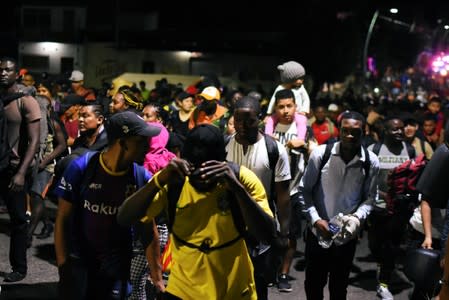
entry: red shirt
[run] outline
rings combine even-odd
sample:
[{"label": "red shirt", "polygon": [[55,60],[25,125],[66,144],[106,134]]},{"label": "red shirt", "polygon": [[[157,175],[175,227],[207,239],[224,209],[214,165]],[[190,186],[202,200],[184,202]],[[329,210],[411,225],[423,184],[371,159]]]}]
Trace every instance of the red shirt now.
[{"label": "red shirt", "polygon": [[314,135],[317,141],[320,145],[325,143],[329,138],[334,137],[338,137],[339,133],[339,132],[336,126],[332,124],[331,125],[328,123],[332,121],[327,120],[320,124],[316,123],[317,122],[312,123],[312,127]]},{"label": "red shirt", "polygon": [[74,120],[67,120],[64,122],[64,126],[66,130],[68,136],[74,139],[78,137],[78,119]]}]

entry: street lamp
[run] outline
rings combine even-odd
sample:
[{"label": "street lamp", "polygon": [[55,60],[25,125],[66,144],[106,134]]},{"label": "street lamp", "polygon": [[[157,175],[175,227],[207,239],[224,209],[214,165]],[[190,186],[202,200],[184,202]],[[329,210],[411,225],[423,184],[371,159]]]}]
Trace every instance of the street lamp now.
[{"label": "street lamp", "polygon": [[[367,33],[364,46],[363,57],[363,68],[364,76],[366,76],[367,72],[367,63],[368,49],[373,30],[376,22],[378,18],[382,19],[395,24],[409,28],[411,31],[414,26],[414,24],[410,24],[382,15],[379,13],[379,9],[377,9],[374,13]],[[400,11],[396,8],[391,8],[389,13],[396,14]]]},{"label": "street lamp", "polygon": [[364,46],[363,57],[363,73],[364,78],[366,78],[367,70],[367,60],[368,48],[371,37],[374,27],[374,26],[379,15],[379,10],[377,9],[373,15],[370,24],[366,38]]},{"label": "street lamp", "polygon": [[390,13],[395,14],[399,13],[398,12],[398,9],[396,8],[391,8],[390,11]]}]

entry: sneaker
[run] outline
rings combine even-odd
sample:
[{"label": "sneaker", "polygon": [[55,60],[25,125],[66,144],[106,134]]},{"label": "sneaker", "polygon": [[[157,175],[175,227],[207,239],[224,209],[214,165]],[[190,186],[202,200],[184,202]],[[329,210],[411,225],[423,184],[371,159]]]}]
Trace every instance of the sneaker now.
[{"label": "sneaker", "polygon": [[377,287],[377,296],[383,300],[393,300],[394,298],[392,294],[389,290],[387,285],[381,284],[380,283]]},{"label": "sneaker", "polygon": [[292,288],[290,283],[288,281],[288,275],[286,274],[282,274],[279,276],[278,283],[278,290],[281,292],[292,292]]},{"label": "sneaker", "polygon": [[26,274],[23,274],[19,272],[15,271],[12,272],[7,274],[6,274],[4,278],[4,282],[15,282],[23,280],[26,276]]}]

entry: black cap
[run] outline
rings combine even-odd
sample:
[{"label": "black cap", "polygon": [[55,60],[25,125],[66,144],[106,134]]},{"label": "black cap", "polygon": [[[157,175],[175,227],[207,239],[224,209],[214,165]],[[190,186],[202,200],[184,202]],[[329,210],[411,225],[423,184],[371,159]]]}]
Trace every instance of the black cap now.
[{"label": "black cap", "polygon": [[417,119],[416,116],[408,112],[405,112],[400,115],[400,119],[402,120],[405,125],[410,124],[415,125],[419,123],[418,117]]},{"label": "black cap", "polygon": [[69,108],[72,106],[77,105],[82,105],[86,104],[85,98],[76,94],[70,94],[66,96],[65,96],[63,100],[63,103],[61,103],[61,111],[64,112]]},{"label": "black cap", "polygon": [[224,136],[218,127],[208,124],[202,124],[193,128],[188,134],[184,143],[184,146],[182,150],[182,157],[186,159],[194,165],[198,165],[206,161],[213,160],[224,161],[226,157],[225,149]]},{"label": "black cap", "polygon": [[194,96],[190,94],[187,92],[183,91],[177,95],[176,98],[181,101],[190,97],[192,97]]},{"label": "black cap", "polygon": [[142,136],[151,137],[156,136],[160,133],[161,129],[155,126],[150,125],[144,121],[142,117],[138,116],[136,113],[128,111],[124,111],[115,114],[110,117],[107,121],[105,126],[107,134],[109,140],[114,140],[126,137],[137,136]]}]

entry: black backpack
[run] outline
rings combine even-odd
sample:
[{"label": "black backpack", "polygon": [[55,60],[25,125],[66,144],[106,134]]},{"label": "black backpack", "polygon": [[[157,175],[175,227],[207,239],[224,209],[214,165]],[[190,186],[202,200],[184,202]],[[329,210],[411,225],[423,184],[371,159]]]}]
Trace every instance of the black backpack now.
[{"label": "black backpack", "polygon": [[[363,168],[365,173],[365,175],[362,186],[361,201],[363,201],[365,196],[363,192],[363,188],[367,179],[368,180],[371,163],[369,153],[366,147],[362,146],[365,156],[365,160],[363,164]],[[334,145],[334,143],[328,143],[330,144],[326,144],[326,146],[324,154],[323,154],[321,162],[319,166],[319,176],[314,188],[318,185],[321,177],[321,173],[323,168],[327,162],[330,158],[332,149]]]},{"label": "black backpack", "polygon": [[[265,143],[268,155],[269,165],[270,169],[272,173],[270,185],[270,195],[267,195],[270,208],[274,215],[276,213],[275,202],[276,197],[275,184],[275,170],[277,162],[279,158],[279,151],[276,140],[272,136],[262,133],[265,138]],[[230,140],[230,137],[226,138],[225,136],[225,145],[227,145]]]},{"label": "black backpack", "polygon": [[[167,226],[169,231],[177,241],[190,248],[193,248],[205,253],[215,250],[221,249],[230,246],[242,238],[247,237],[246,226],[242,214],[238,205],[237,201],[227,200],[233,219],[234,224],[239,234],[237,237],[219,246],[211,247],[205,242],[204,242],[199,246],[188,242],[178,237],[173,230],[173,226],[176,215],[176,206],[180,196],[184,183],[184,181],[173,181],[168,184],[167,191],[168,204],[167,209]],[[232,162],[227,162],[233,171],[236,178],[240,178],[240,166]],[[229,199],[234,196],[230,191],[226,191],[225,199]]]},{"label": "black backpack", "polygon": [[[0,105],[0,171],[5,170],[9,165],[11,154],[11,147],[9,143],[8,136],[7,120],[5,112],[5,108],[8,104],[16,99],[23,97],[25,95],[22,93],[15,93],[13,94],[9,94],[1,98]],[[18,102],[20,112],[23,116],[21,106]]]}]

